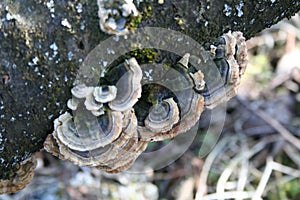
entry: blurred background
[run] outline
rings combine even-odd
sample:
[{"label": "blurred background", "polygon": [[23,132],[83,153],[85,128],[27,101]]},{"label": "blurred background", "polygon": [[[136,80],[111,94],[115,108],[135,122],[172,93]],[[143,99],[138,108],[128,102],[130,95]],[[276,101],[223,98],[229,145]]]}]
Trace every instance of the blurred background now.
[{"label": "blurred background", "polygon": [[[139,162],[140,167],[147,169],[147,173],[133,173],[125,172],[113,175],[91,168],[75,166],[71,163],[59,160],[44,151],[37,153],[38,163],[33,181],[23,190],[15,194],[9,195],[0,195],[0,200],[33,200],[37,199],[54,200],[66,199],[83,200],[141,200],[174,199],[178,200],[205,199],[210,200],[215,199],[294,200],[300,200],[300,42],[300,15],[298,14],[289,20],[285,20],[247,41],[248,47],[249,62],[248,67],[240,85],[238,95],[227,103],[226,119],[222,134],[213,150],[205,157],[200,156],[200,149],[203,135],[200,131],[206,131],[209,123],[206,117],[209,116],[209,111],[204,112],[199,122],[199,131],[189,149],[178,159],[166,167],[158,170],[151,169],[146,163]],[[152,143],[149,148],[158,149],[167,142]]]}]

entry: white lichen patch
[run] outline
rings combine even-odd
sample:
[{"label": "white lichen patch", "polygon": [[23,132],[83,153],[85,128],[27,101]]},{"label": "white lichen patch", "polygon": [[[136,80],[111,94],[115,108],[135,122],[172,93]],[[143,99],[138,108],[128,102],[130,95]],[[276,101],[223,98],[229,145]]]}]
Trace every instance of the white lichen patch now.
[{"label": "white lichen patch", "polygon": [[3,136],[0,132],[0,144],[2,144],[3,140]]},{"label": "white lichen patch", "polygon": [[69,19],[64,18],[61,22],[61,25],[68,28],[69,29],[73,28],[72,27],[68,20]]},{"label": "white lichen patch", "polygon": [[15,18],[11,13],[7,13],[6,15],[6,19],[9,21],[15,19]]},{"label": "white lichen patch", "polygon": [[50,49],[54,50],[52,51],[57,51],[58,49],[58,48],[55,42],[50,45]]},{"label": "white lichen patch", "polygon": [[11,117],[10,120],[10,122],[13,122],[17,119],[15,117]]},{"label": "white lichen patch", "polygon": [[55,5],[54,0],[50,0],[50,1],[46,3],[46,5],[51,14],[51,17],[54,18],[55,17],[54,12],[55,14]]},{"label": "white lichen patch", "polygon": [[226,16],[230,16],[232,11],[232,9],[229,5],[225,4],[224,5],[224,10],[223,11]]},{"label": "white lichen patch", "polygon": [[239,1],[241,2],[237,5],[235,7],[237,11],[237,15],[238,17],[242,17],[243,13],[243,10],[242,10],[244,6],[244,2],[243,1]]},{"label": "white lichen patch", "polygon": [[85,30],[85,20],[84,20],[80,22],[80,30]]},{"label": "white lichen patch", "polygon": [[78,3],[75,8],[76,8],[77,13],[82,13],[83,11],[83,7],[81,3]]},{"label": "white lichen patch", "polygon": [[115,53],[115,51],[113,49],[107,48],[107,54],[111,54],[114,55]]},{"label": "white lichen patch", "polygon": [[53,43],[48,47],[53,51],[53,53],[51,57],[49,57],[49,52],[48,55],[48,59],[51,60],[52,60],[57,56],[58,52],[58,47],[55,42]]},{"label": "white lichen patch", "polygon": [[39,59],[36,55],[32,60],[31,62],[28,62],[28,66],[36,66],[38,63]]},{"label": "white lichen patch", "polygon": [[74,53],[73,55],[73,52],[69,51],[67,55],[69,61],[71,61],[73,57]]},{"label": "white lichen patch", "polygon": [[149,69],[148,71],[144,70],[145,77],[144,75],[143,78],[144,79],[145,79],[149,81],[153,81],[153,78],[151,74],[152,74],[153,70],[154,69]]},{"label": "white lichen patch", "polygon": [[49,114],[47,118],[49,119],[47,120],[51,120],[52,119],[54,115],[52,114],[50,116]]},{"label": "white lichen patch", "polygon": [[158,4],[164,4],[164,0],[158,0]]},{"label": "white lichen patch", "polygon": [[4,108],[4,102],[2,100],[0,103],[0,110],[3,110]]}]

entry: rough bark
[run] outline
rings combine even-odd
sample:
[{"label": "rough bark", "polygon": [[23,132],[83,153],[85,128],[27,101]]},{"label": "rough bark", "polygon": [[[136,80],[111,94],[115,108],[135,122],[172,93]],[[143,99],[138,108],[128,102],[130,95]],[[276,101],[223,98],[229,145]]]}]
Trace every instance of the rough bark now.
[{"label": "rough bark", "polygon": [[[70,1],[64,0],[56,1],[52,6],[50,0],[14,0],[5,0],[0,3],[0,73],[1,77],[0,88],[0,179],[9,177],[9,173],[16,168],[17,164],[42,148],[46,136],[53,130],[53,120],[66,110],[66,101],[71,97],[70,90],[80,64],[87,54],[98,44],[109,36],[101,32],[98,25],[97,6],[96,0],[76,0]],[[300,4],[298,0],[289,0],[285,1],[275,0],[256,0],[252,1],[232,0],[181,0],[175,1],[165,0],[164,4],[160,5],[155,1],[141,2],[138,8],[143,17],[139,27],[151,26],[167,28],[180,31],[190,36],[201,44],[211,40],[230,30],[238,30],[243,32],[248,39],[262,30],[267,28],[285,18],[289,18],[300,10]],[[62,25],[62,21],[67,19],[71,28]],[[82,4],[82,12],[79,8]]]}]

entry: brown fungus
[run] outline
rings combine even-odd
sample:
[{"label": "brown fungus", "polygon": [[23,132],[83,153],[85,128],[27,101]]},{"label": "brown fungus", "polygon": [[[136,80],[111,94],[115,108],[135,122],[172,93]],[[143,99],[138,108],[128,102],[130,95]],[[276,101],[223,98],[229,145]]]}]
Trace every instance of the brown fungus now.
[{"label": "brown fungus", "polygon": [[86,97],[93,92],[94,88],[93,87],[89,87],[84,84],[79,84],[75,86],[74,86],[71,90],[72,95],[77,98],[84,98]]},{"label": "brown fungus", "polygon": [[[245,40],[241,32],[229,32],[221,37],[220,41],[211,45],[209,56],[214,60],[206,66],[217,66],[221,81],[216,79],[216,73],[208,71],[204,68],[200,70],[193,66],[189,65],[189,61],[192,57],[188,52],[181,58],[175,66],[168,67],[156,66],[152,78],[160,78],[150,83],[146,83],[142,88],[142,70],[135,58],[130,58],[120,65],[104,69],[101,76],[107,85],[86,86],[85,84],[77,84],[71,90],[73,97],[68,102],[68,107],[73,110],[73,114],[65,113],[55,120],[53,134],[48,136],[45,142],[45,149],[61,159],[70,161],[77,165],[92,166],[110,173],[116,173],[128,169],[145,149],[149,141],[160,141],[172,138],[191,129],[197,123],[204,108],[213,108],[222,102],[228,100],[235,95],[241,78],[244,73],[247,63],[247,50]],[[108,24],[111,16],[107,16],[102,25],[109,33],[113,27]],[[121,5],[121,9],[131,9]],[[122,16],[130,16],[125,11]]]},{"label": "brown fungus", "polygon": [[224,82],[220,83],[215,81],[212,88],[210,88],[210,91],[206,91],[202,93],[205,98],[205,108],[213,108],[221,103],[229,100],[236,95],[238,86],[239,86],[241,77],[243,75],[247,65],[248,60],[246,43],[242,33],[237,31],[235,32],[229,32],[223,35],[220,39],[220,41],[215,44],[211,45],[211,50],[209,51],[213,54],[214,61],[220,72],[221,77]]},{"label": "brown fungus", "polygon": [[150,109],[149,114],[145,120],[145,126],[151,131],[156,133],[161,132],[165,132],[171,130],[174,125],[179,121],[179,109],[176,102],[172,99],[174,98],[171,98],[164,100],[161,102],[152,106]]},{"label": "brown fungus", "polygon": [[37,162],[35,156],[33,156],[29,158],[18,164],[17,170],[11,174],[8,180],[1,180],[0,178],[0,194],[11,193],[15,193],[27,186],[31,181],[34,175],[34,170],[36,166]]},{"label": "brown fungus", "polygon": [[[187,53],[180,59],[174,69],[175,70],[167,70],[164,75],[166,79],[161,81],[162,85],[167,86],[174,94],[177,100],[176,101],[172,98],[168,98],[168,103],[163,101],[160,103],[155,104],[149,109],[149,113],[145,120],[144,125],[142,124],[138,126],[138,130],[141,140],[146,141],[159,141],[172,138],[179,134],[186,132],[196,124],[204,108],[204,97],[193,89],[195,88],[202,89],[204,83],[204,76],[200,70],[193,74],[192,75],[188,73],[188,66],[190,54]],[[159,118],[162,118],[161,123],[159,123]],[[159,102],[160,95],[157,100]],[[167,107],[163,104],[169,105]],[[159,112],[162,112],[160,116]]]},{"label": "brown fungus", "polygon": [[194,87],[195,90],[197,91],[201,91],[203,90],[205,86],[204,75],[201,70],[198,70],[198,71],[194,73],[190,73],[190,75],[193,80],[195,86]]},{"label": "brown fungus", "polygon": [[223,39],[224,38],[226,43],[225,48],[225,57],[229,65],[231,73],[231,75],[228,82],[233,84],[236,88],[239,85],[241,76],[243,75],[247,65],[248,60],[246,43],[242,33],[237,31],[235,32],[230,32],[226,34],[223,35]]},{"label": "brown fungus", "polygon": [[137,119],[133,109],[124,112],[123,123],[123,129],[121,134],[119,138],[112,143],[113,147],[118,150],[118,155],[115,157],[107,161],[102,165],[98,165],[97,168],[104,170],[110,173],[116,173],[124,170],[130,167],[141,153],[146,149],[148,142],[140,141],[137,130]]},{"label": "brown fungus", "polygon": [[141,96],[141,92],[142,88],[141,84],[142,76],[142,71],[140,67],[135,58],[131,58],[128,60],[126,60],[124,64],[127,69],[127,72],[120,78],[116,84],[117,92],[116,98],[110,102],[109,101],[109,106],[112,110],[121,111],[125,111],[129,109],[131,109]]},{"label": "brown fungus", "polygon": [[163,140],[172,138],[191,129],[197,122],[199,119],[204,108],[204,99],[202,95],[196,93],[192,93],[190,98],[186,100],[187,105],[184,109],[184,112],[181,112],[179,121],[171,130],[164,132],[157,132],[159,133],[154,132],[143,126],[138,126],[138,131],[142,141],[161,141]]},{"label": "brown fungus", "polygon": [[[93,111],[97,112],[95,111],[101,111],[99,110],[103,111],[99,113],[104,114],[104,112],[102,108],[103,108],[103,104],[96,101],[93,95],[91,94],[87,96],[85,102],[84,100],[84,104],[87,110]],[[100,115],[95,115],[98,116]]]},{"label": "brown fungus", "polygon": [[[52,135],[48,136],[44,144],[45,149],[49,152],[63,160],[68,160],[78,165],[85,166],[93,166],[111,173],[115,173],[120,171],[122,169],[124,170],[129,167],[133,164],[135,159],[146,149],[147,143],[145,142],[139,141],[138,135],[136,129],[137,125],[137,121],[133,110],[125,111],[120,117],[120,121],[116,121],[111,125],[121,125],[122,131],[118,136],[118,137],[111,141],[106,145],[99,147],[92,146],[88,144],[87,148],[82,150],[76,150],[69,145],[64,142],[58,138],[59,131],[59,127],[64,123],[70,119],[71,114],[63,114],[60,118],[56,120],[55,125],[56,128]],[[105,123],[105,119],[99,119],[100,123]],[[115,111],[109,111],[112,113],[120,113]]]},{"label": "brown fungus", "polygon": [[55,132],[58,134],[56,139],[61,141],[65,145],[74,150],[85,151],[90,150],[107,145],[117,138],[121,132],[122,116],[121,112],[108,111],[104,114],[98,117],[96,117],[90,113],[83,110],[76,110],[74,118],[68,113],[63,114],[59,118],[55,120]]}]

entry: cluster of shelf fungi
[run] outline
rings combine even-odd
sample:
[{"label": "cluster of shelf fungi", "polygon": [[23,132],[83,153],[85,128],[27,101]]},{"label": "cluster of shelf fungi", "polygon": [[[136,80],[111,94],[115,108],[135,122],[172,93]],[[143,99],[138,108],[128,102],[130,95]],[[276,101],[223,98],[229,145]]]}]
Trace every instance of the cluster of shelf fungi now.
[{"label": "cluster of shelf fungi", "polygon": [[[98,85],[91,86],[84,83],[77,84],[71,89],[72,97],[67,103],[69,110],[54,120],[54,131],[47,138],[44,144],[44,149],[60,159],[70,161],[77,165],[95,167],[110,173],[117,173],[130,168],[138,157],[147,147],[148,143],[172,138],[179,134],[184,133],[194,126],[205,108],[213,108],[223,101],[227,101],[235,95],[241,78],[247,66],[247,50],[245,40],[241,32],[230,32],[223,35],[218,42],[212,44],[208,52],[219,71],[222,81],[213,88],[208,88],[206,82],[206,76],[203,72],[192,67],[188,60],[193,56],[187,53],[179,60],[177,64],[164,71],[166,79],[160,81],[164,84],[142,84],[143,72],[134,56],[118,66],[113,66],[107,69],[102,69],[104,76],[100,78]],[[36,165],[34,156],[19,164],[19,168],[9,179],[0,182],[0,194],[15,192],[25,187],[32,179]],[[161,86],[166,84],[168,87]],[[172,75],[174,71],[178,72]]]}]

